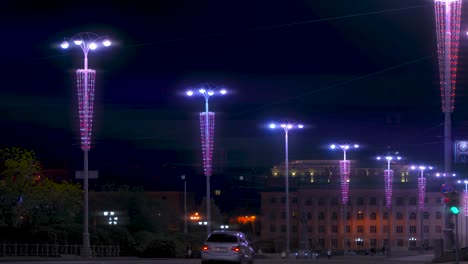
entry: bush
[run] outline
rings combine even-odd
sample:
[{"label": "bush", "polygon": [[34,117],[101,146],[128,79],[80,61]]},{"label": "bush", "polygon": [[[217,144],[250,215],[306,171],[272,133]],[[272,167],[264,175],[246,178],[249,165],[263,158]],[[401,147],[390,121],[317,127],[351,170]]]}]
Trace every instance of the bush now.
[{"label": "bush", "polygon": [[152,240],[154,241],[150,242],[143,252],[142,252],[140,256],[143,257],[166,258],[172,258],[176,257],[176,246],[174,242],[173,241],[163,240]]}]

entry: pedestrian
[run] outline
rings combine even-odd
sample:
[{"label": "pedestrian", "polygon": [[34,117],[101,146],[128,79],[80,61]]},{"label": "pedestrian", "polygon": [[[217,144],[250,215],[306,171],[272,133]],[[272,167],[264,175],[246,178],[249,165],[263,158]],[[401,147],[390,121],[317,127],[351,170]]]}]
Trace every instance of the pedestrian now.
[{"label": "pedestrian", "polygon": [[328,259],[332,258],[331,257],[331,253],[332,255],[331,249],[328,249],[327,254]]},{"label": "pedestrian", "polygon": [[192,256],[192,251],[190,245],[189,245],[187,249],[187,258],[191,258]]}]

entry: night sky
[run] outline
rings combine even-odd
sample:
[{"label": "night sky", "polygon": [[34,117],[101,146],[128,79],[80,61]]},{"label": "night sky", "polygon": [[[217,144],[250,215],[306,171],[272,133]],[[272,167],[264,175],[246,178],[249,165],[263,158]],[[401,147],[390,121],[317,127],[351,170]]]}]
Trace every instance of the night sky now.
[{"label": "night sky", "polygon": [[[363,150],[349,155],[351,159],[370,160],[390,147],[416,162],[429,161],[441,166],[443,162],[443,114],[441,113],[433,0],[410,0],[242,1],[190,1],[180,0],[158,1],[151,0],[117,1],[37,1],[5,0],[0,2],[1,42],[0,120],[2,125],[1,147],[18,146],[34,150],[46,167],[81,169],[82,155],[79,145],[77,102],[73,70],[82,67],[82,53],[80,49],[62,50],[59,45],[63,39],[85,30],[109,36],[114,46],[90,53],[90,67],[97,70],[93,147],[90,153],[90,169],[111,169],[130,176],[138,168],[152,174],[161,170],[174,175],[201,169],[201,154],[198,112],[205,110],[203,97],[186,98],[184,91],[208,83],[229,89],[229,96],[211,98],[210,108],[216,112],[215,153],[214,161],[219,169],[231,167],[268,168],[284,160],[284,132],[266,129],[270,121],[297,121],[306,125],[304,130],[290,132],[290,159],[340,159],[342,154],[325,150],[329,143],[346,141],[361,143]],[[467,75],[468,38],[465,33],[467,8],[465,4],[462,17],[457,95],[453,120],[453,139],[467,139],[468,110]]]}]

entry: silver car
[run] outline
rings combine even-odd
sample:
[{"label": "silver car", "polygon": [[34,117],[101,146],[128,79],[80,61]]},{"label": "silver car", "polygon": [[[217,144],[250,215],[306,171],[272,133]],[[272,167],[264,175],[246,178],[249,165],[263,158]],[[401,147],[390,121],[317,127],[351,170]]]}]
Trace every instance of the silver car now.
[{"label": "silver car", "polygon": [[201,263],[205,264],[219,261],[236,263],[243,264],[248,263],[253,264],[254,258],[254,251],[247,240],[244,233],[236,231],[218,230],[210,233],[202,248],[201,255]]}]

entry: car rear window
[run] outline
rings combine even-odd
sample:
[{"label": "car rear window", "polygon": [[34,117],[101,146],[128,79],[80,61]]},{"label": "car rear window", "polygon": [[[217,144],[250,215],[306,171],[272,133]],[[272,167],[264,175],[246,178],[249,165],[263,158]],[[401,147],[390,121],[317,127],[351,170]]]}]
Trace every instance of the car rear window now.
[{"label": "car rear window", "polygon": [[208,237],[207,242],[237,242],[237,237],[233,235],[227,234],[212,234]]}]

